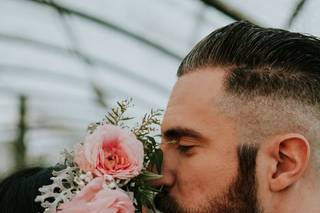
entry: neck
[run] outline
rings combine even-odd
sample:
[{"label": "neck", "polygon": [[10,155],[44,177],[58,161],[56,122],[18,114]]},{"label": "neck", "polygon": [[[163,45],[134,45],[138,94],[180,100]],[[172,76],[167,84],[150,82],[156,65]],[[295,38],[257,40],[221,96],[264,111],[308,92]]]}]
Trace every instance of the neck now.
[{"label": "neck", "polygon": [[265,213],[272,213],[276,212],[287,213],[309,213],[320,212],[320,189],[319,184],[309,184],[298,182],[293,186],[274,196],[274,205],[272,205],[270,209],[266,209]]}]

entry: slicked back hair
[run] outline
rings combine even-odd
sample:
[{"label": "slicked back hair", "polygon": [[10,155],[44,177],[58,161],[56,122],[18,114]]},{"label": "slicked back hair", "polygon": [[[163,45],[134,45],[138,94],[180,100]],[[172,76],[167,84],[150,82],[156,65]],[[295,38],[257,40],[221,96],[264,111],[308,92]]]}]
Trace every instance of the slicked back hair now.
[{"label": "slicked back hair", "polygon": [[267,136],[287,132],[294,132],[303,134],[312,145],[312,157],[317,168],[320,168],[320,40],[315,37],[273,28],[263,28],[244,21],[236,22],[214,31],[198,43],[184,59],[178,69],[177,76],[180,77],[191,72],[200,72],[202,68],[221,67],[225,69],[224,89],[225,93],[222,103],[222,112],[234,117],[242,124],[239,125],[240,139],[244,143],[262,142]]},{"label": "slicked back hair", "polygon": [[235,94],[239,94],[247,96],[273,96],[281,98],[291,98],[299,102],[314,105],[320,103],[320,40],[314,37],[291,32],[279,29],[267,28],[259,27],[244,21],[230,24],[211,33],[196,45],[189,54],[185,57],[180,66],[177,73],[178,77],[198,69],[211,66],[220,66],[231,67],[226,80],[226,91]]}]

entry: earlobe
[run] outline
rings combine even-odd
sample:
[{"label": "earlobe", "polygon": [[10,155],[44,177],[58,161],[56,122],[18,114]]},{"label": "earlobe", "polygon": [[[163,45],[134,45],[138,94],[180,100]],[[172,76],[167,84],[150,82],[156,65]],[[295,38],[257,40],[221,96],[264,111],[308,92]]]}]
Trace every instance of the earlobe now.
[{"label": "earlobe", "polygon": [[291,186],[300,179],[305,172],[309,164],[310,152],[310,148],[309,143],[305,137],[299,134],[287,134],[275,138],[272,142],[272,147],[271,152],[274,159],[275,164],[273,168],[272,174],[269,181],[270,190],[274,192],[281,191]]}]

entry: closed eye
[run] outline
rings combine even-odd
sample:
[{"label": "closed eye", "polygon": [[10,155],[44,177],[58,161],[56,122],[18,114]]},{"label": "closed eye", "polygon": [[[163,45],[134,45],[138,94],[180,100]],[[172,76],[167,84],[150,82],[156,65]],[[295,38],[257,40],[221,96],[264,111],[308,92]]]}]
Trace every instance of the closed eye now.
[{"label": "closed eye", "polygon": [[178,145],[177,150],[182,153],[186,153],[191,150],[191,149],[195,147],[196,146],[191,145],[185,146],[187,145]]}]

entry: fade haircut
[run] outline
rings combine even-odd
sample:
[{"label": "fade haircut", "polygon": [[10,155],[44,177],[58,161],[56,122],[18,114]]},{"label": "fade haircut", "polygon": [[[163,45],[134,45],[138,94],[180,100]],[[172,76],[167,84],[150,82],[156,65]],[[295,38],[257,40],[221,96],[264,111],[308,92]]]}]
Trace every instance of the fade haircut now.
[{"label": "fade haircut", "polygon": [[244,21],[230,24],[213,32],[199,42],[183,60],[176,75],[180,77],[190,72],[194,72],[209,67],[223,67],[226,71],[224,85],[225,95],[221,101],[221,109],[231,116],[236,117],[241,124],[242,132],[244,141],[257,142],[268,136],[282,132],[295,132],[303,134],[311,144],[312,150],[312,158],[316,160],[319,167],[319,153],[320,130],[319,126],[320,116],[320,40],[315,37],[273,28],[263,28]]}]

